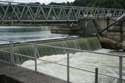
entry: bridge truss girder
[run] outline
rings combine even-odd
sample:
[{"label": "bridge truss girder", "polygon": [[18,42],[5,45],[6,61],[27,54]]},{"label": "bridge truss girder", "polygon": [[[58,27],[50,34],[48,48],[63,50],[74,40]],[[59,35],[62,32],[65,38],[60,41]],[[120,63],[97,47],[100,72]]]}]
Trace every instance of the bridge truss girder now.
[{"label": "bridge truss girder", "polygon": [[3,22],[53,22],[57,21],[61,22],[62,20],[62,22],[67,21],[78,21],[78,19],[85,17],[101,18],[110,17],[118,17],[124,13],[125,11],[124,9],[112,9],[102,8],[86,7],[67,6],[58,6],[48,5],[50,6],[46,5],[39,5],[41,4],[34,5],[22,3],[6,2],[0,2],[0,21]]}]

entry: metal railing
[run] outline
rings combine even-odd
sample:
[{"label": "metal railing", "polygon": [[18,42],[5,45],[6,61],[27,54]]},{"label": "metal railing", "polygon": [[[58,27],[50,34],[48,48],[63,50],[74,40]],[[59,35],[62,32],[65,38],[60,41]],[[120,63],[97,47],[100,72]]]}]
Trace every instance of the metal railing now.
[{"label": "metal railing", "polygon": [[[51,63],[66,67],[67,69],[67,83],[68,83],[72,82],[70,80],[71,76],[70,78],[71,73],[70,70],[71,68],[77,70],[84,72],[88,72],[94,74],[95,74],[95,83],[99,83],[98,80],[99,80],[99,76],[104,76],[116,79],[118,79],[118,83],[123,83],[124,80],[125,82],[125,79],[123,79],[123,59],[125,56],[117,54],[105,53],[101,53],[92,51],[84,50],[69,48],[56,46],[41,44],[28,43],[24,43],[16,44],[18,43],[13,43],[13,41],[9,41],[9,44],[5,44],[7,45],[1,47],[0,50],[1,54],[0,55],[0,60],[6,62],[17,65],[22,65],[19,63],[15,63],[19,61],[17,61],[17,57],[20,58],[18,57],[23,57],[23,59],[27,59],[25,61],[29,60],[33,60],[34,62],[34,68],[35,72],[41,72],[38,69],[38,62],[36,61],[40,60],[38,61],[43,61],[49,63]],[[71,63],[70,58],[72,57],[70,56],[73,52],[74,53],[76,52],[85,52],[94,54],[98,54],[97,57],[101,56],[105,56],[118,57],[119,64],[118,62],[119,70],[119,77],[114,77],[116,76],[109,75],[102,73],[99,72],[100,69],[97,67],[95,67],[95,71],[88,70],[86,69],[80,68],[70,65]],[[38,57],[37,56],[39,55],[38,50],[38,46],[52,48],[52,49],[56,49],[61,50],[62,54],[66,54],[66,62],[67,60],[66,64],[60,63],[54,61],[50,61],[42,59],[41,59]],[[32,52],[33,50],[33,55],[35,56],[31,56],[24,54],[16,52],[15,53],[15,49],[17,49],[17,48],[22,46],[26,46],[26,45],[31,46],[33,48]],[[4,41],[8,41],[6,40],[1,40]],[[22,62],[24,62],[23,60]]]},{"label": "metal railing", "polygon": [[30,4],[14,2],[0,1],[0,21],[3,22],[55,22],[59,21],[57,22],[72,21],[70,22],[78,21],[79,18],[86,17],[101,18],[110,17],[110,18],[114,17],[118,17],[122,15],[125,11],[124,9],[107,8],[101,8],[89,7],[85,7],[69,6],[65,6],[49,5],[34,4]]}]

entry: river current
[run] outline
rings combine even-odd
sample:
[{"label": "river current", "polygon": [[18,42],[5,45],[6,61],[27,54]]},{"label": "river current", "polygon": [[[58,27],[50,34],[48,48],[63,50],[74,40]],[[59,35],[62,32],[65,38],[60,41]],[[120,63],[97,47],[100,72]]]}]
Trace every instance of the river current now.
[{"label": "river current", "polygon": [[[94,83],[94,78],[95,74],[92,72],[95,72],[95,68],[99,68],[99,73],[101,73],[101,75],[99,75],[99,83],[118,83],[119,72],[118,67],[119,69],[119,57],[115,56],[114,57],[105,55],[96,54],[85,52],[77,52],[75,53],[71,53],[70,56],[70,81],[73,83]],[[1,26],[0,29],[0,44],[7,43],[5,40],[9,41],[22,42],[32,41],[45,40],[50,39],[63,38],[67,37],[67,35],[57,34],[53,34],[50,32],[50,28],[52,27],[44,26],[45,27],[39,26]],[[37,63],[38,71],[43,73],[60,79],[67,80],[67,74],[66,70],[67,60],[67,55],[65,54],[54,54],[49,56],[45,56],[47,55],[38,58]],[[34,61],[32,60],[28,60],[24,62],[20,65],[26,68],[33,69],[34,71]],[[108,49],[99,49],[94,51],[97,51],[95,52],[108,53],[112,51]],[[123,77],[125,80],[125,63],[125,59],[123,59]],[[55,62],[53,63],[49,63],[51,62]],[[50,62],[46,62],[47,61],[48,61]],[[125,83],[124,81],[123,83]],[[56,63],[58,64],[55,64]],[[61,64],[63,65],[60,65]]]},{"label": "river current", "polygon": [[56,38],[65,37],[68,35],[57,34],[53,34],[50,32],[50,28],[52,27],[44,26],[0,26],[0,43],[5,43],[7,42],[1,40],[5,40],[11,41],[22,42],[31,41],[44,40]]}]

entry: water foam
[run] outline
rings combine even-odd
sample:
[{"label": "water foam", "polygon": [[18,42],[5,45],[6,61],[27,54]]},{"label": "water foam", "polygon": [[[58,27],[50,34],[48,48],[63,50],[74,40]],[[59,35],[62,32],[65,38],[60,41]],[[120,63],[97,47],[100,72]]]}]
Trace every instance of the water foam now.
[{"label": "water foam", "polygon": [[[84,52],[77,52],[79,53],[71,54],[70,55],[70,66],[73,66],[70,69],[70,81],[74,83],[94,83],[94,73],[87,72],[72,68],[73,67],[74,67],[85,70],[91,71],[95,72],[94,71],[97,66],[99,69],[99,73],[101,73],[112,76],[117,77],[118,77],[118,58],[116,57],[101,55],[95,54]],[[65,62],[67,62],[66,58],[66,54],[63,55],[59,54],[61,55],[56,55],[40,57],[39,59],[42,59],[40,60],[36,60],[38,61],[37,65],[38,63],[38,71],[51,76],[59,78],[65,80],[67,80],[66,66],[58,65],[58,64],[62,64],[64,65],[68,64]],[[117,79],[109,77],[103,76],[99,76],[99,83],[117,83]],[[30,69],[34,69],[34,61],[30,60],[25,62],[22,64],[22,66]],[[97,52],[101,52],[106,53],[104,52],[109,52],[109,50],[101,49],[102,50],[97,50]],[[45,60],[54,62],[59,63],[57,64],[56,64],[43,61],[42,60]]]}]

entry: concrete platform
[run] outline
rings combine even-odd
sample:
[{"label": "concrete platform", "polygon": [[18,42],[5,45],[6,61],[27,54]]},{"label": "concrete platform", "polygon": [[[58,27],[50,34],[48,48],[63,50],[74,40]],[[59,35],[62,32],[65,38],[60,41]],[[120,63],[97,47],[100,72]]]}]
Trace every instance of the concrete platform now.
[{"label": "concrete platform", "polygon": [[[48,76],[44,74],[35,72],[31,70],[23,68],[18,66],[12,65],[6,63],[0,62],[0,75],[4,75],[18,81],[21,81],[18,83],[67,83],[64,81],[50,76]],[[10,83],[12,82],[7,82]]]}]

